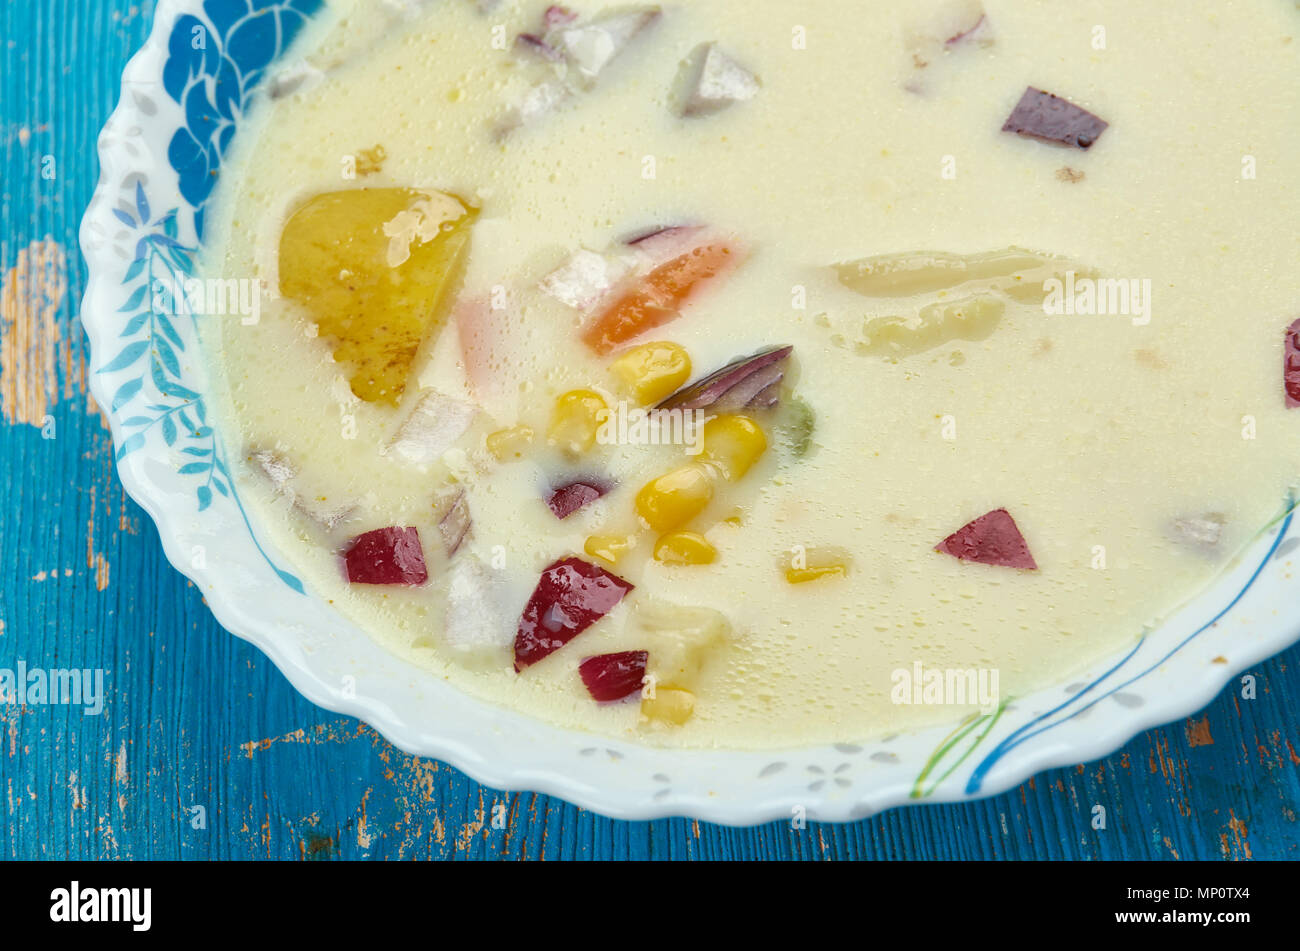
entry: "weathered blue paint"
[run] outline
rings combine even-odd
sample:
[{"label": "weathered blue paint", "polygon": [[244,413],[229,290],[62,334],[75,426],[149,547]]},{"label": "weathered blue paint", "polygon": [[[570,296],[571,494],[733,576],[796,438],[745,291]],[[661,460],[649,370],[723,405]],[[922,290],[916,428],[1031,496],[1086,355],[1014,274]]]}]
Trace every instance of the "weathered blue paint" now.
[{"label": "weathered blue paint", "polygon": [[[73,317],[85,283],[75,232],[97,177],[95,135],[117,99],[121,67],[149,30],[153,3],[124,0],[3,0],[0,4],[0,277],[4,283],[0,388],[0,666],[86,667],[106,670],[106,707],[96,718],[69,707],[0,705],[0,858],[760,858],[1299,858],[1300,648],[1256,668],[1257,699],[1245,700],[1236,686],[1194,719],[1147,732],[1103,762],[1045,773],[1011,793],[969,805],[902,808],[854,825],[792,828],[787,822],[737,831],[681,820],[615,823],[546,797],[485,790],[447,766],[402,755],[358,722],[321,711],[298,697],[266,659],[216,626],[193,587],[166,564],[147,516],[124,497],[113,471],[109,432],[84,394],[84,340]],[[505,829],[492,828],[492,806],[506,806]],[[1095,805],[1106,809],[1106,830],[1091,828]],[[194,828],[195,806],[204,809],[207,828]]]}]

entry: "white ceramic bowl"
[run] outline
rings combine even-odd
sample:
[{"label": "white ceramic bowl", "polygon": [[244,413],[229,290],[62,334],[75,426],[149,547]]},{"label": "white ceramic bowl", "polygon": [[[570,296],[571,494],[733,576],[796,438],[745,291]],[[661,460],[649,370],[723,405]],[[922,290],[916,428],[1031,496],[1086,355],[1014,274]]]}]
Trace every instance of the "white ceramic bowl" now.
[{"label": "white ceramic bowl", "polygon": [[1190,714],[1210,701],[1234,674],[1291,644],[1300,634],[1300,541],[1291,501],[1279,499],[1279,517],[1211,588],[1131,649],[1067,683],[1014,700],[995,716],[875,741],[773,752],[665,751],[563,730],[474,700],[386,653],[300,583],[288,556],[269,545],[241,505],[219,430],[204,404],[207,383],[193,318],[170,318],[166,300],[154,301],[150,281],[175,269],[191,270],[204,212],[227,144],[273,63],[321,0],[161,0],[150,39],[125,69],[122,98],[98,141],[103,173],[80,233],[90,277],[81,314],[93,351],[92,392],[109,417],[118,451],[118,469],[128,493],[153,517],[170,562],[199,586],[220,624],[263,650],[302,694],[322,707],[364,719],[405,751],[447,761],[490,786],[548,792],[609,816],[639,819],[681,814],[734,825],[802,815],[815,820],[849,820],[917,799],[954,801],[997,793],[1046,768],[1078,763],[1108,754],[1142,729]]}]

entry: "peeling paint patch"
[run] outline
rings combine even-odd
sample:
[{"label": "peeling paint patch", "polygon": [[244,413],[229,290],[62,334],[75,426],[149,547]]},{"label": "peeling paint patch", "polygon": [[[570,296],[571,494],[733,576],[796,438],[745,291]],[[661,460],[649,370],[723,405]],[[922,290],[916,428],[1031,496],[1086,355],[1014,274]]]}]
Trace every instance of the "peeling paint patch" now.
[{"label": "peeling paint patch", "polygon": [[484,828],[483,815],[480,811],[475,820],[467,823],[463,826],[458,835],[455,846],[458,851],[465,851],[470,847],[474,838]]},{"label": "peeling paint patch", "polygon": [[1198,720],[1188,720],[1186,727],[1186,731],[1189,747],[1209,746],[1214,744],[1214,740],[1211,734],[1208,715]]},{"label": "peeling paint patch", "polygon": [[374,837],[368,830],[367,802],[373,787],[367,789],[361,798],[356,839],[358,847],[366,851],[371,847]]},{"label": "peeling paint patch", "polygon": [[1228,833],[1221,833],[1221,848],[1225,858],[1252,858],[1251,846],[1247,840],[1248,831],[1245,823],[1236,817],[1234,811],[1229,809],[1230,820],[1227,827],[1233,835],[1230,843]]},{"label": "peeling paint patch", "polygon": [[51,239],[33,243],[18,252],[15,265],[6,272],[0,285],[0,412],[6,422],[42,426],[49,410],[59,399],[59,365],[64,364],[64,381],[82,380],[81,367],[73,365],[75,358],[70,341],[62,339],[58,317],[67,291],[67,259],[63,247]]},{"label": "peeling paint patch", "polygon": [[109,585],[109,565],[102,553],[95,552],[95,508],[97,496],[97,486],[92,486],[90,494],[90,513],[87,526],[86,553],[86,561],[87,569],[93,576],[97,591],[103,592]]}]

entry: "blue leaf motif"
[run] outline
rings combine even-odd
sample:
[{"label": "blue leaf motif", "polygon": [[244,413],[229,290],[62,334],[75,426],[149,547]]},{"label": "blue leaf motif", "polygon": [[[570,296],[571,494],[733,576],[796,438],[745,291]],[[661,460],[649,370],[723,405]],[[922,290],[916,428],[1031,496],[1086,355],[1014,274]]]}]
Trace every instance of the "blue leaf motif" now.
[{"label": "blue leaf motif", "polygon": [[[242,85],[239,74],[231,62],[227,59],[222,62],[216,78],[214,92],[216,107],[222,117],[228,120],[233,119],[239,109],[242,98]],[[233,130],[233,125],[222,133]]]},{"label": "blue leaf motif", "polygon": [[181,375],[178,359],[170,343],[163,336],[155,336],[153,340],[158,357],[167,371],[174,377],[180,377]]},{"label": "blue leaf motif", "polygon": [[119,209],[113,209],[113,214],[120,220],[130,227],[135,227],[137,223],[129,214]]},{"label": "blue leaf motif", "polygon": [[128,344],[119,355],[107,365],[101,368],[98,372],[103,373],[115,372],[131,365],[148,349],[149,342],[145,340]]},{"label": "blue leaf motif", "polygon": [[117,452],[116,457],[119,461],[126,456],[144,446],[145,437],[143,432],[137,432],[122,442]]},{"label": "blue leaf motif", "polygon": [[235,23],[253,11],[247,0],[205,0],[204,11],[214,25],[222,35],[228,34]]},{"label": "blue leaf motif", "polygon": [[124,313],[136,309],[143,303],[147,289],[146,285],[142,284],[128,299],[122,306],[118,308],[118,313]]},{"label": "blue leaf motif", "polygon": [[275,10],[267,9],[250,16],[237,25],[227,38],[226,53],[244,73],[262,69],[271,63],[280,50],[279,35],[279,24]]},{"label": "blue leaf motif", "polygon": [[216,110],[209,98],[204,84],[194,84],[187,92],[184,103],[187,125],[191,134],[206,151],[219,124],[216,114]]},{"label": "blue leaf motif", "polygon": [[161,428],[164,440],[168,446],[174,445],[177,437],[176,428],[171,416],[166,416],[162,418]]},{"label": "blue leaf motif", "polygon": [[209,68],[214,66],[220,54],[216,47],[216,41],[208,27],[195,16],[186,14],[178,19],[169,38],[169,55],[163,71],[163,86],[174,100],[181,101],[186,87],[193,77],[203,75]]},{"label": "blue leaf motif", "polygon": [[178,469],[178,474],[183,475],[190,475],[207,472],[210,467],[208,463],[200,462],[186,464]]},{"label": "blue leaf motif", "polygon": [[181,195],[192,205],[201,205],[206,199],[211,189],[208,179],[209,166],[207,154],[188,129],[181,128],[176,131],[168,147],[168,158],[170,165],[178,172]]},{"label": "blue leaf motif", "polygon": [[184,345],[180,336],[171,319],[163,319],[158,322],[158,326],[166,337],[174,344],[177,350],[184,352]]},{"label": "blue leaf motif", "polygon": [[143,384],[143,378],[137,378],[127,382],[120,387],[111,402],[110,410],[115,412],[125,405],[141,391]]},{"label": "blue leaf motif", "polygon": [[204,511],[211,505],[212,499],[212,491],[207,485],[200,485],[196,490],[199,506],[199,511]]}]

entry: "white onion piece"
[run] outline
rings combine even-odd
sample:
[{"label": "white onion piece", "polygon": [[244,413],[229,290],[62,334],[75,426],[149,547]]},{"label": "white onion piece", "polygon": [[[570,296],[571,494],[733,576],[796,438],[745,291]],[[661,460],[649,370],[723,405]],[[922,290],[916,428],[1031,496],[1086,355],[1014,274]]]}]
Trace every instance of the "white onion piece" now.
[{"label": "white onion piece", "polygon": [[631,269],[625,261],[583,249],[578,251],[564,264],[544,277],[538,286],[544,293],[571,308],[585,312],[601,301]]},{"label": "white onion piece", "polygon": [[309,519],[328,531],[332,531],[337,525],[351,517],[356,510],[356,505],[348,503],[333,509],[323,508],[319,502],[303,496],[297,486],[299,472],[296,466],[283,455],[274,451],[262,449],[251,451],[248,458],[255,464],[255,470],[267,480],[275,494],[283,496],[298,511]]},{"label": "white onion piece", "polygon": [[760,88],[758,77],[720,49],[716,43],[706,43],[694,53],[695,61],[689,68],[693,71],[693,77],[687,88],[682,115],[691,117],[711,115],[739,102],[755,98]]},{"label": "white onion piece", "polygon": [[584,85],[593,85],[608,66],[623,52],[633,39],[662,15],[659,7],[647,7],[609,15],[584,25],[564,28],[557,31],[555,41]]},{"label": "white onion piece", "polygon": [[551,112],[569,97],[570,93],[565,84],[557,80],[547,80],[531,87],[520,102],[508,109],[496,127],[496,134],[498,138],[502,137],[517,129],[532,123]]},{"label": "white onion piece", "polygon": [[393,453],[405,460],[417,464],[428,464],[436,461],[461,438],[470,427],[477,411],[473,405],[433,391],[422,396],[408,417],[399,428],[383,454]]},{"label": "white onion piece", "polygon": [[514,641],[516,616],[510,609],[506,587],[500,573],[488,568],[475,556],[467,552],[452,562],[447,571],[447,605],[444,623],[444,636],[447,644],[456,651],[466,653],[497,651],[509,647]]},{"label": "white onion piece", "polygon": [[1212,513],[1201,516],[1177,519],[1173,523],[1174,534],[1179,541],[1186,545],[1204,550],[1210,550],[1218,547],[1227,520],[1222,514]]}]

